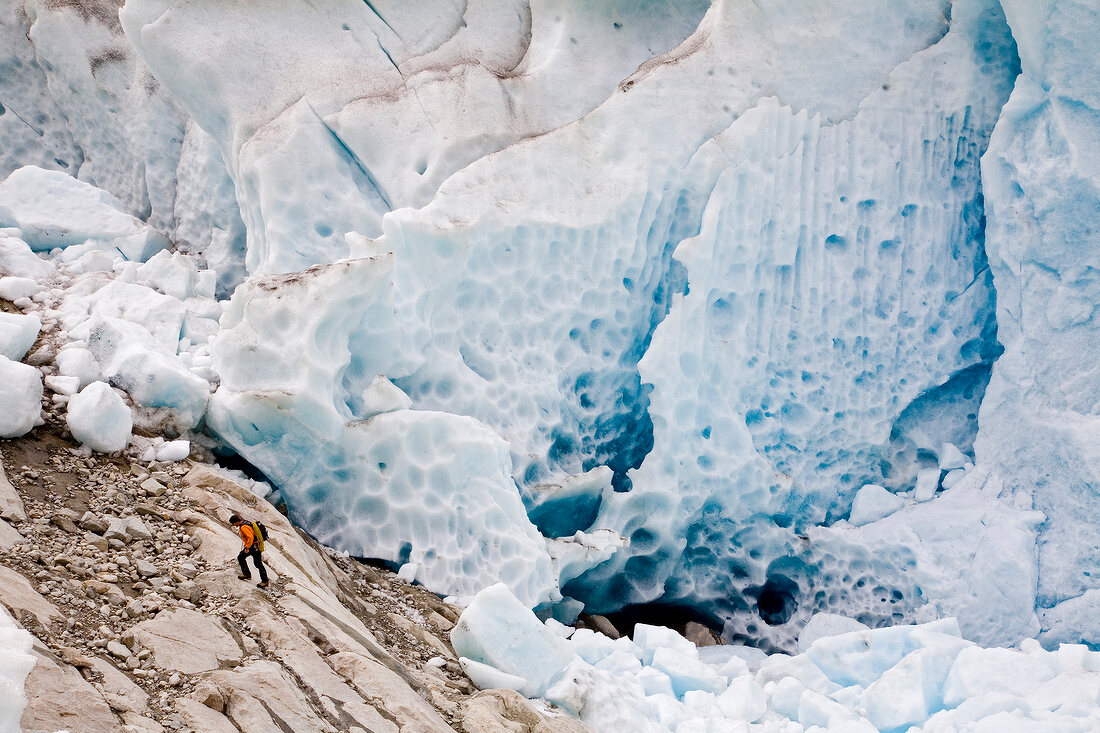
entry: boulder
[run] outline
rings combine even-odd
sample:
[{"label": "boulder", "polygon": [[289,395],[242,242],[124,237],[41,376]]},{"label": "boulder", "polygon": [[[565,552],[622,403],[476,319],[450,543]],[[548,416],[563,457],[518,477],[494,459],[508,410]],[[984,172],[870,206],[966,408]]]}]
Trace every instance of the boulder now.
[{"label": "boulder", "polygon": [[135,567],[139,575],[143,577],[152,577],[159,576],[161,573],[159,568],[154,564],[144,559],[138,559],[135,563]]},{"label": "boulder", "polygon": [[173,704],[176,710],[184,720],[186,730],[202,731],[206,733],[239,733],[238,729],[222,714],[194,700],[186,698],[177,698]]},{"label": "boulder", "polygon": [[131,654],[130,649],[123,644],[113,640],[107,643],[106,650],[113,656],[120,659],[127,659]]},{"label": "boulder", "polygon": [[35,651],[36,663],[26,680],[25,687],[28,703],[24,711],[21,724],[24,733],[51,733],[62,730],[81,731],[114,731],[119,729],[119,721],[101,694],[83,678],[75,667],[60,665],[36,646]]},{"label": "boulder", "polygon": [[481,692],[471,698],[466,705],[462,719],[462,729],[468,733],[511,733],[518,730],[527,733],[588,733],[588,728],[579,721],[564,714],[560,714],[552,717],[540,712],[525,698],[516,691],[505,689],[494,689]]},{"label": "boulder", "polygon": [[112,709],[119,712],[127,712],[143,714],[148,712],[148,694],[111,663],[98,657],[91,660],[91,666],[101,676],[100,689],[105,700]]},{"label": "boulder", "polygon": [[12,521],[25,521],[27,517],[24,505],[20,497],[14,487],[7,478],[1,463],[0,465],[0,518]]},{"label": "boulder", "polygon": [[0,565],[0,603],[7,607],[16,615],[21,612],[30,613],[44,626],[48,626],[52,621],[60,615],[56,606],[36,591],[30,582],[21,574],[4,566]]},{"label": "boulder", "polygon": [[[292,672],[300,687],[318,700],[331,717],[345,717],[349,725],[357,725],[367,730],[376,730],[386,727],[387,716],[380,715],[376,707],[385,704],[371,698],[371,704],[365,703],[363,690],[358,692],[347,684],[319,654],[315,645],[302,631],[302,625],[288,622],[283,616],[267,614],[267,609],[254,600],[247,599],[240,602],[236,608],[252,618],[251,629],[275,655],[285,668]],[[447,727],[423,726],[424,731],[437,730],[442,733]],[[441,725],[442,720],[435,717]]]},{"label": "boulder", "polygon": [[140,540],[152,540],[153,536],[147,525],[139,517],[131,516],[124,519],[125,530],[127,534],[131,539]]},{"label": "boulder", "polygon": [[10,549],[26,539],[22,535],[5,520],[0,519],[0,549]]},{"label": "boulder", "polygon": [[203,706],[220,713],[225,709],[226,702],[225,697],[221,690],[209,681],[205,680],[197,684],[192,695],[193,699],[203,705]]},{"label": "boulder", "polygon": [[[313,712],[308,700],[278,663],[262,660],[252,662],[236,669],[211,672],[206,678],[224,692],[227,698],[225,714],[239,730],[246,731],[285,730],[335,733],[334,727]],[[282,724],[276,724],[272,716],[277,716]]]},{"label": "boulder", "polygon": [[362,696],[372,701],[386,716],[416,724],[416,730],[444,733],[450,730],[437,711],[421,697],[397,674],[373,658],[353,652],[341,652],[329,656],[326,661],[344,678],[348,680]]},{"label": "boulder", "polygon": [[683,635],[687,640],[692,642],[696,647],[715,646],[723,643],[719,635],[707,626],[698,622],[690,621],[686,623]]},{"label": "boulder", "polygon": [[218,669],[222,663],[237,662],[242,658],[241,649],[231,635],[211,617],[188,609],[176,609],[160,613],[156,618],[140,623],[132,629],[133,638],[144,647],[152,651],[157,666],[163,669],[192,674]]},{"label": "boulder", "polygon": [[86,530],[101,535],[107,531],[110,525],[106,519],[101,516],[94,514],[88,510],[79,520],[79,525]]},{"label": "boulder", "polygon": [[161,724],[151,718],[132,712],[124,711],[120,714],[123,724],[123,729],[124,733],[164,733],[165,729]]},{"label": "boulder", "polygon": [[138,516],[131,516],[111,520],[107,529],[103,534],[104,538],[108,540],[116,539],[124,541],[137,540],[152,540],[153,536],[145,523]]}]

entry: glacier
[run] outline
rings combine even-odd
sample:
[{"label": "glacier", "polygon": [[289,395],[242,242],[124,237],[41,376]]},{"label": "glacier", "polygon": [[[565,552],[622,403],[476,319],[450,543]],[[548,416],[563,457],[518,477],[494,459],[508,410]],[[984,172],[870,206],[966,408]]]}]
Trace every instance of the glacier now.
[{"label": "glacier", "polygon": [[[623,81],[615,94],[579,120],[476,160],[447,179],[427,206],[395,209],[374,229],[345,233],[349,264],[324,264],[236,292],[247,315],[224,322],[219,386],[210,409],[212,429],[274,479],[309,529],[333,536],[304,517],[334,501],[332,484],[362,485],[361,476],[345,480],[346,440],[360,428],[360,393],[380,374],[403,390],[415,409],[473,416],[508,440],[514,477],[533,518],[551,535],[608,527],[630,540],[625,549],[564,589],[597,612],[658,600],[703,608],[728,636],[784,648],[813,612],[831,609],[881,624],[909,618],[928,602],[951,605],[947,599],[926,598],[908,571],[917,558],[904,541],[869,550],[848,537],[807,550],[803,533],[842,520],[865,482],[905,492],[946,442],[971,450],[978,405],[1000,346],[996,338],[995,296],[984,250],[980,160],[1017,73],[1014,41],[997,4],[956,4],[949,29],[942,4],[928,3],[902,16],[873,4],[820,14],[758,16],[737,4],[716,4],[677,49]],[[310,478],[287,478],[286,453],[260,437],[296,432],[313,441],[314,405],[281,408],[295,426],[232,417],[265,411],[273,393],[318,391],[333,403],[324,407],[334,457],[305,466]],[[338,337],[322,378],[301,378],[302,354],[264,352],[265,371],[249,364],[241,349],[302,328]],[[320,281],[311,288],[309,324],[278,306],[285,288],[304,279]],[[611,483],[566,499],[558,487],[601,465],[613,469]],[[876,583],[863,588],[847,567],[882,549]],[[834,68],[806,63],[844,47],[852,84],[837,85]],[[153,68],[171,35],[146,24],[144,53]],[[392,544],[344,537],[341,546],[395,560]],[[799,45],[776,42],[809,22],[823,29]],[[1026,634],[1034,619],[1013,609],[1014,628],[990,633]],[[760,623],[759,596],[784,607]],[[896,28],[897,46],[881,44],[881,24]],[[252,262],[258,274],[290,266]],[[898,160],[877,170],[860,160]],[[720,65],[723,58],[746,59],[737,69]],[[805,188],[821,176],[830,186]],[[920,560],[935,564],[934,547]]]},{"label": "glacier", "polygon": [[[1096,338],[1100,117],[1096,9],[1078,0],[608,1],[418,3],[346,0],[61,2],[0,0],[0,286],[5,386],[12,396],[3,435],[32,430],[40,397],[72,406],[73,432],[88,449],[146,451],[151,435],[247,462],[299,525],[329,547],[401,566],[403,576],[466,602],[501,580],[522,607],[570,624],[581,610],[643,621],[670,613],[703,620],[729,643],[794,654],[807,623],[837,615],[873,631],[952,618],[968,643],[1100,646]],[[470,677],[516,683],[523,670],[471,657]],[[806,720],[837,725],[822,702]],[[910,660],[925,675],[947,661]],[[523,693],[549,695],[549,676]]]}]

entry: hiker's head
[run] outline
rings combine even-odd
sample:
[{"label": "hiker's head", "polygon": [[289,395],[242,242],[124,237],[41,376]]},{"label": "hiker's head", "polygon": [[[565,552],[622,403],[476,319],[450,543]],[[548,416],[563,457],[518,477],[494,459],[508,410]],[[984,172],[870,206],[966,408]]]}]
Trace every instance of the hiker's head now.
[{"label": "hiker's head", "polygon": [[242,525],[245,521],[238,515],[233,513],[229,519],[229,523],[234,526]]}]

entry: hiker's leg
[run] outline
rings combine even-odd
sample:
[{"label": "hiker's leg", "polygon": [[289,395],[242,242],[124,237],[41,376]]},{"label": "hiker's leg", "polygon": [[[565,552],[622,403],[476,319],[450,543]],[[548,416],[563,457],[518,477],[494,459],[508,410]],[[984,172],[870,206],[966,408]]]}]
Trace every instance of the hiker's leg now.
[{"label": "hiker's leg", "polygon": [[260,581],[266,583],[268,580],[267,572],[262,559],[262,552],[255,550],[251,553],[253,560],[253,562],[259,574]]},{"label": "hiker's leg", "polygon": [[245,576],[245,578],[251,578],[251,572],[246,563],[246,559],[248,556],[248,552],[242,550],[237,557],[241,570],[241,575]]}]

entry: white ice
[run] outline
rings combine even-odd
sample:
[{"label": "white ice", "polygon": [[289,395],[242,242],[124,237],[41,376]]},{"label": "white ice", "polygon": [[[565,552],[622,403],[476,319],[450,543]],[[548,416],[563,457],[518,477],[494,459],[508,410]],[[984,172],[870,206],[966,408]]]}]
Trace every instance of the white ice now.
[{"label": "white ice", "polygon": [[[593,591],[580,597],[601,610],[625,596],[636,602],[664,597],[708,606],[725,624],[726,639],[749,638],[790,650],[801,625],[816,611],[835,611],[876,623],[908,618],[930,595],[910,582],[907,561],[871,546],[835,547],[820,553],[799,538],[810,524],[832,524],[849,514],[857,489],[871,482],[901,493],[919,485],[924,500],[938,488],[931,474],[921,477],[921,456],[974,431],[972,396],[995,353],[991,285],[977,241],[981,223],[972,216],[980,196],[979,159],[1011,84],[1011,38],[995,3],[954,3],[948,32],[898,65],[886,65],[879,85],[836,121],[826,111],[843,98],[824,99],[825,85],[801,88],[807,110],[772,99],[758,100],[695,157],[704,162],[712,151],[720,174],[706,200],[699,233],[680,242],[674,257],[687,267],[687,294],[674,300],[638,367],[643,380],[654,385],[649,407],[654,423],[654,447],[631,477],[634,489],[605,500],[595,524],[619,529],[633,544],[588,579]],[[860,35],[869,7],[832,13],[848,44],[873,41]],[[929,146],[943,145],[953,175],[946,175]],[[933,565],[952,549],[923,545]],[[891,160],[891,166],[863,165],[862,160]],[[1016,640],[1028,630],[1021,626],[1005,640]],[[865,567],[874,581],[863,586]]]},{"label": "white ice", "polygon": [[901,508],[905,505],[905,500],[881,486],[874,484],[869,484],[864,486],[857,492],[853,502],[851,513],[848,521],[855,526],[861,526],[885,517]]},{"label": "white ice", "polygon": [[174,348],[170,348],[140,325],[120,318],[95,316],[87,320],[81,327],[81,335],[89,351],[99,364],[103,378],[113,385],[126,391],[137,404],[149,408],[163,408],[167,411],[166,420],[168,425],[183,430],[191,429],[199,423],[206,411],[210,387],[207,381],[193,373],[175,354]]},{"label": "white ice", "polygon": [[39,290],[39,286],[32,278],[24,277],[12,277],[0,277],[0,298],[12,301],[22,298],[28,298],[35,294]]},{"label": "white ice", "polygon": [[[759,540],[761,552],[740,590],[765,585],[769,560],[789,552],[803,524],[847,515],[854,491],[889,463],[901,490],[915,477],[916,441],[890,444],[891,425],[914,399],[988,358],[989,282],[981,276],[972,242],[979,155],[1011,81],[998,56],[1010,42],[1007,28],[992,7],[976,2],[959,9],[949,34],[939,3],[916,4],[902,13],[868,2],[865,7],[746,20],[753,10],[739,4],[713,6],[692,40],[672,53],[679,63],[649,66],[581,120],[483,158],[448,179],[428,207],[394,211],[382,219],[372,261],[359,259],[239,288],[226,325],[255,335],[218,337],[213,347],[221,380],[215,428],[253,462],[271,462],[243,419],[230,421],[221,410],[247,411],[274,390],[313,393],[333,425],[367,417],[361,395],[379,373],[411,397],[415,409],[471,415],[509,441],[516,480],[531,507],[591,468],[610,463],[616,489],[629,488],[628,471],[646,455],[650,416],[656,419],[655,445],[626,499],[603,502],[603,491],[579,492],[561,503],[554,535],[604,526],[632,540],[627,556],[573,585],[594,605],[655,599],[667,587],[673,596],[703,605],[733,595],[730,586],[696,587],[691,563],[677,569],[682,536],[705,533],[698,512],[712,505],[736,520],[775,513],[790,530]],[[254,151],[252,128],[266,123],[285,153],[324,132],[319,104],[261,114],[214,89],[185,86],[195,109],[224,111],[206,126],[241,151],[241,167]],[[784,331],[782,316],[758,324],[753,342],[721,329],[741,314],[722,295],[760,268],[777,278],[750,301],[770,311],[827,309],[828,319]],[[168,10],[182,25],[169,33],[151,24],[165,10],[133,4],[123,19],[150,64],[189,60],[181,29],[202,18]],[[261,232],[266,204],[247,207],[259,259],[282,256],[273,244],[310,223],[277,217]],[[801,169],[816,170],[817,161],[835,172],[846,192],[803,196]],[[819,222],[803,242],[769,226],[779,212]],[[281,195],[274,167],[242,174],[258,197]],[[722,266],[692,274],[692,246],[722,248]],[[907,292],[936,292],[937,301],[900,303],[889,287],[915,267]],[[900,158],[904,166],[864,177],[860,156]],[[679,326],[696,305],[720,310],[703,330]],[[776,418],[762,416],[763,433],[735,427],[775,400]],[[746,211],[770,212],[755,230],[724,226]],[[699,380],[691,354],[711,342],[709,379]],[[832,340],[850,322],[867,323],[868,335],[850,343]],[[876,396],[849,406],[849,380],[859,377]],[[811,43],[784,45],[807,21],[822,25]],[[833,67],[806,63],[837,53],[850,74],[840,83]],[[800,295],[768,300],[793,274],[800,271]],[[747,366],[748,350],[777,343],[774,359]],[[289,333],[295,358],[271,353],[266,344]],[[340,437],[325,427],[326,453],[345,463]],[[943,177],[940,154],[957,161],[958,186]],[[324,211],[333,203],[306,185],[298,193]],[[635,365],[653,334],[641,375],[657,388],[651,402]],[[308,349],[325,353],[323,373],[311,374]],[[669,332],[695,336],[662,338],[659,324],[674,302]],[[240,350],[240,342],[265,355],[262,369]],[[305,413],[288,424],[293,432],[318,423]],[[747,619],[719,608],[722,617],[739,617],[729,633],[745,633]],[[272,151],[263,164],[299,171]],[[968,403],[958,405],[948,424],[964,424]],[[813,399],[816,407],[782,411],[782,404]],[[763,85],[782,91],[783,103],[753,89]],[[693,395],[678,405],[659,400],[666,393]],[[320,346],[299,347],[300,334],[315,334]],[[974,37],[984,33],[990,41],[976,57]],[[925,138],[941,140],[934,155],[925,156]],[[819,297],[828,282],[855,283]],[[325,216],[335,238],[345,219]],[[575,184],[587,178],[606,182],[590,191]],[[733,55],[746,60],[734,71],[721,63]],[[340,130],[351,129],[352,111],[342,111]],[[797,472],[799,486],[771,480]],[[783,634],[793,644],[801,614]],[[311,262],[320,255],[308,246],[297,252]],[[307,310],[284,305],[299,298],[312,304]],[[847,375],[834,383],[826,377],[835,367]],[[670,123],[667,109],[690,110]],[[661,465],[684,466],[670,477]],[[849,415],[824,432],[840,411]]]},{"label": "white ice", "polygon": [[402,391],[383,376],[379,374],[363,392],[362,397],[362,417],[368,418],[378,414],[412,408],[412,400]]},{"label": "white ice", "polygon": [[186,440],[176,440],[165,442],[156,449],[155,456],[156,460],[162,462],[177,462],[186,459],[190,453],[190,441]]},{"label": "white ice", "polygon": [[82,345],[69,344],[62,348],[55,359],[55,363],[61,376],[76,378],[78,382],[78,390],[101,378],[101,370],[99,364],[82,342],[77,342]]},{"label": "white ice", "polygon": [[18,230],[9,229],[6,233],[0,229],[0,271],[25,278],[41,281],[51,280],[57,273],[56,269],[51,263],[36,256],[30,246],[18,236]]},{"label": "white ice", "polygon": [[504,673],[522,677],[525,683],[519,691],[530,697],[541,697],[553,679],[574,657],[566,641],[545,627],[523,603],[503,584],[495,584],[479,592],[472,604],[465,609],[461,618],[450,634],[456,655],[493,667]]},{"label": "white ice", "polygon": [[0,412],[0,438],[15,438],[26,434],[39,423],[41,412],[41,400],[43,392],[42,374],[38,369],[0,355],[0,404],[4,405]]},{"label": "white ice", "polygon": [[34,637],[16,623],[6,608],[0,605],[0,733],[19,733],[22,714],[27,701],[24,690],[25,679],[35,664],[35,659],[31,652]]},{"label": "white ice", "polygon": [[44,170],[31,165],[12,172],[0,185],[0,226],[17,227],[22,233],[22,239],[35,250],[45,251],[79,244],[96,237],[108,242],[130,260],[143,261],[157,251],[170,246],[169,241],[145,223],[123,211],[121,205],[108,193],[62,172]]},{"label": "white ice", "polygon": [[[295,1],[262,6],[240,1],[178,6],[134,0],[119,13],[128,38],[160,82],[171,88],[201,127],[215,139],[229,170],[247,229],[249,272],[289,272],[347,255],[343,235],[352,229],[375,237],[382,232],[381,217],[391,209],[428,204],[445,178],[478,158],[576,119],[608,97],[639,64],[675,46],[691,33],[707,6],[699,1],[593,4],[578,0],[551,6],[521,2],[473,2],[467,6],[433,6],[427,21],[418,7],[394,3],[379,5],[340,0],[321,5]],[[199,48],[193,40],[215,26],[226,40]],[[389,136],[399,128],[402,144],[393,145]]]},{"label": "white ice", "polygon": [[41,320],[37,314],[26,315],[13,313],[0,312],[0,354],[14,361],[21,361],[37,339],[41,326]]},{"label": "white ice", "polygon": [[95,381],[70,398],[67,404],[66,422],[70,431],[75,439],[95,451],[106,453],[124,450],[129,443],[133,426],[131,411],[122,398],[105,382]]},{"label": "white ice", "polygon": [[565,637],[555,632],[553,620],[543,625],[501,585],[481,592],[463,612],[451,639],[478,685],[506,686],[562,706],[596,731],[774,731],[785,730],[857,733],[924,731],[1088,731],[1100,724],[1095,700],[1100,691],[1100,654],[1080,645],[1066,645],[1048,652],[1031,639],[1017,648],[984,648],[962,638],[954,619],[871,630],[846,618],[823,619],[822,628],[855,630],[818,636],[797,656],[774,655],[752,670],[736,656],[708,654],[729,661],[708,663],[689,642],[669,629],[639,624],[633,637],[614,641],[583,629]]},{"label": "white ice", "polygon": [[[967,491],[982,396],[999,350],[994,282],[985,260],[981,158],[1015,81],[1015,41],[999,4],[988,0],[895,4],[870,1],[820,6],[718,3],[655,29],[625,9],[560,16],[579,49],[606,47],[607,19],[631,49],[623,66],[602,64],[564,108],[549,109],[562,80],[582,77],[575,67],[530,66],[538,58],[566,59],[540,10],[532,10],[530,47],[505,21],[470,11],[465,29],[415,24],[415,12],[346,6],[340,25],[318,8],[293,2],[256,15],[237,3],[197,7],[130,1],[121,15],[129,41],[202,127],[186,146],[194,169],[214,170],[220,155],[235,188],[248,234],[247,266],[255,273],[301,270],[285,278],[257,277],[237,290],[203,378],[221,380],[209,423],[220,437],[275,477],[302,522],[325,515],[325,536],[351,542],[361,517],[334,515],[333,506],[355,507],[361,486],[359,423],[399,408],[470,416],[507,442],[513,479],[537,528],[554,537],[605,528],[629,542],[598,568],[571,579],[569,592],[599,610],[656,599],[697,605],[725,624],[724,636],[792,650],[801,626],[817,612],[840,611],[874,625],[924,619],[949,608],[982,641],[1014,642],[1035,629],[1030,582],[1018,583],[1003,611],[983,623],[979,609],[1010,570],[1036,579],[1033,552],[1000,563],[974,542],[959,555],[950,536],[922,517],[899,538],[872,527],[925,501],[930,516],[955,502],[939,498],[962,487],[968,510],[943,525],[972,533],[990,518],[1008,530],[996,545],[1024,548],[1040,536],[1037,516],[1015,490]],[[443,78],[428,69],[459,68],[473,38],[493,37],[493,63],[526,64],[523,81],[481,78],[478,69]],[[162,254],[134,275],[177,297],[191,277]],[[252,31],[198,54],[189,39],[209,23]],[[378,142],[398,122],[422,143],[418,160]],[[268,95],[209,64],[210,54],[273,81]],[[506,124],[493,105],[462,113],[466,93],[489,100],[505,88],[513,100]],[[188,315],[182,337],[203,344],[214,335],[211,317]],[[338,479],[322,493],[330,511],[305,496],[336,465]],[[964,572],[966,591],[942,581],[941,566]],[[283,73],[294,53],[310,53],[317,63]],[[333,67],[348,71],[342,88],[319,83]],[[454,122],[444,134],[420,125],[425,116]],[[275,465],[289,448],[304,458],[289,469]],[[293,33],[294,18],[316,20],[310,34]],[[273,396],[291,413],[270,421]],[[285,447],[278,454],[261,437],[269,430]],[[403,564],[411,553],[374,549]],[[1001,481],[995,461],[981,470]]]}]

